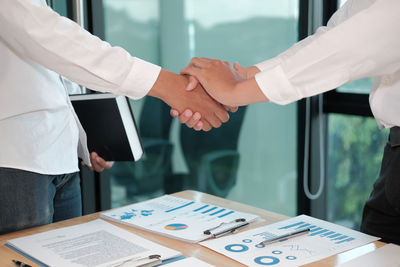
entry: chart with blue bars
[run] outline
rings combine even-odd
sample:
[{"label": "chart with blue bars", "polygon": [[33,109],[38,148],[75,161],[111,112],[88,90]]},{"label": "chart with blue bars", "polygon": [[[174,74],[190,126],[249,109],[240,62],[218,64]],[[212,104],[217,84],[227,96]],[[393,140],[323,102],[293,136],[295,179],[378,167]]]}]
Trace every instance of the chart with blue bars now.
[{"label": "chart with blue bars", "polygon": [[[231,258],[248,266],[299,266],[354,248],[367,244],[378,239],[378,238],[364,234],[354,230],[335,224],[305,215],[301,215],[296,217],[239,233],[238,234],[206,241],[200,244]],[[286,237],[291,234],[305,229],[310,230],[301,235],[293,237]],[[268,243],[262,242],[273,238],[275,242]]]},{"label": "chart with blue bars", "polygon": [[328,229],[324,229],[323,227],[319,227],[316,225],[312,225],[312,224],[300,221],[301,222],[298,222],[281,227],[278,229],[289,229],[298,230],[302,229],[309,228],[310,230],[309,236],[318,236],[323,237],[328,239],[336,244],[339,244],[352,241],[356,239],[355,238],[338,232],[332,231]]},{"label": "chart with blue bars", "polygon": [[[235,227],[238,222],[251,222],[257,219],[258,215],[241,212],[214,205],[165,195],[161,197],[147,201],[130,205],[101,214],[102,218],[108,219],[137,227],[154,232],[160,232],[169,236],[173,236],[186,241],[195,242],[206,239],[210,237],[205,232],[209,229],[214,229],[218,232],[231,227]],[[216,232],[210,231],[214,234]],[[241,221],[236,220],[241,219]]]}]

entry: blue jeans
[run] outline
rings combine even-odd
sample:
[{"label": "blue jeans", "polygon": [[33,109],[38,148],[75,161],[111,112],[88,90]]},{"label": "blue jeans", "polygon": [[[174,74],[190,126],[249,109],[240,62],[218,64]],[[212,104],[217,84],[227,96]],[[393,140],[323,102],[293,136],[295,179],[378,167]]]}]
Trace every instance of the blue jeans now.
[{"label": "blue jeans", "polygon": [[82,216],[82,211],[80,181],[79,172],[60,175],[44,175],[17,169],[5,168],[0,168],[0,234],[2,234],[36,226],[47,224],[75,217]]}]

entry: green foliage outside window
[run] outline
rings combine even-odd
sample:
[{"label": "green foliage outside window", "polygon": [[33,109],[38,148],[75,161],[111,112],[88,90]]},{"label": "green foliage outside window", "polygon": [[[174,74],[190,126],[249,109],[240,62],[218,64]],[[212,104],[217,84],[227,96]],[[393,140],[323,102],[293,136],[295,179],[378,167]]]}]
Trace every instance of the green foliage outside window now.
[{"label": "green foliage outside window", "polygon": [[328,203],[327,207],[328,215],[328,220],[342,224],[356,229],[360,226],[364,204],[372,191],[373,185],[379,174],[384,145],[387,141],[388,131],[379,129],[374,118],[354,116],[331,114],[328,119],[329,120],[328,129],[329,134],[328,139],[328,164],[327,191]]}]

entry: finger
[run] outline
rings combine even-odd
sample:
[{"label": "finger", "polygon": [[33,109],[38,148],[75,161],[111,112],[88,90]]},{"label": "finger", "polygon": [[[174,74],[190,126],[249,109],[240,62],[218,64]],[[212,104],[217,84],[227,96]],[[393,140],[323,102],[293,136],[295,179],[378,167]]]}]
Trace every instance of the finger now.
[{"label": "finger", "polygon": [[201,114],[199,112],[195,112],[191,118],[186,122],[186,124],[189,128],[193,128],[199,121],[201,118]]},{"label": "finger", "polygon": [[238,109],[238,107],[236,107],[228,106],[224,105],[225,109],[230,112],[234,112],[233,113],[237,111]]},{"label": "finger", "polygon": [[203,125],[202,130],[207,132],[211,130],[212,128],[212,126],[207,121],[203,121]]},{"label": "finger", "polygon": [[177,110],[173,109],[170,110],[170,115],[173,117],[178,117],[179,116],[179,112]]},{"label": "finger", "polygon": [[90,155],[90,158],[93,169],[97,172],[99,172],[103,171],[104,168],[99,164],[97,158],[99,158],[98,154],[96,152],[92,152]]},{"label": "finger", "polygon": [[181,115],[180,114],[178,118],[180,122],[181,123],[185,123],[193,116],[193,112],[189,109],[186,109]]},{"label": "finger", "polygon": [[229,120],[229,116],[228,112],[224,109],[220,108],[222,109],[218,109],[215,113],[215,114],[220,121],[224,123],[228,121]]},{"label": "finger", "polygon": [[205,58],[199,58],[195,57],[190,61],[189,66],[194,66],[198,68],[205,68],[209,66],[212,61],[212,60]]},{"label": "finger", "polygon": [[197,131],[198,131],[202,130],[203,126],[203,122],[201,121],[200,121],[192,128]]},{"label": "finger", "polygon": [[192,65],[190,65],[186,67],[181,70],[181,74],[184,74],[196,77],[196,79],[200,80],[199,77],[200,77],[202,72],[200,71],[203,70]]},{"label": "finger", "polygon": [[98,156],[96,159],[96,166],[98,167],[97,170],[102,171],[105,169],[109,169],[113,166],[114,162],[110,161],[112,162],[105,161],[102,157]]},{"label": "finger", "polygon": [[248,73],[247,72],[246,68],[242,67],[239,63],[235,62],[234,65],[234,69],[239,72],[239,73],[247,78]]},{"label": "finger", "polygon": [[210,125],[214,128],[219,128],[222,124],[221,120],[214,114],[215,115],[209,116],[205,119],[210,123]]},{"label": "finger", "polygon": [[187,91],[190,91],[194,89],[198,86],[199,82],[197,78],[193,76],[189,76],[189,82],[186,88]]}]

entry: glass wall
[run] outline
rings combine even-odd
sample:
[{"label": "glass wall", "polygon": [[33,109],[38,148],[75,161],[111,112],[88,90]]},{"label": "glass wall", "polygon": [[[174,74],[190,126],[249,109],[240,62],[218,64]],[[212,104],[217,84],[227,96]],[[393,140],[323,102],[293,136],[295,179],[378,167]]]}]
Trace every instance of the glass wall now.
[{"label": "glass wall", "polygon": [[[351,115],[328,113],[328,133],[327,176],[326,204],[327,220],[355,229],[359,229],[362,217],[363,207],[371,192],[375,181],[378,178],[384,146],[388,137],[388,129],[379,129],[374,118]],[[344,98],[347,93],[368,94],[371,89],[373,78],[367,78],[348,83],[336,89]],[[337,3],[340,8],[347,0],[338,0]],[[361,103],[354,102],[354,113]],[[354,101],[361,101],[360,98],[353,98]]]},{"label": "glass wall", "polygon": [[[170,119],[168,106],[147,96],[144,100],[132,102],[144,145],[146,154],[141,161],[134,163],[117,163],[112,170],[112,191],[113,207],[180,190],[193,189],[217,195],[266,209],[289,215],[296,215],[297,167],[296,163],[297,145],[296,104],[281,106],[269,103],[263,103],[241,108],[235,114],[231,114],[231,121],[220,128],[207,133],[196,132]],[[273,1],[255,0],[240,0],[236,1],[222,0],[170,0],[166,1],[144,0],[103,0],[105,19],[105,37],[110,43],[124,47],[134,55],[150,61],[176,72],[186,65],[192,56],[217,58],[249,66],[272,57],[285,50],[298,40],[298,0]]]},{"label": "glass wall", "polygon": [[327,202],[328,220],[355,229],[359,229],[361,221],[363,207],[371,192],[375,181],[378,177],[383,153],[383,149],[388,137],[388,130],[380,130],[377,125],[375,119],[368,117],[352,116],[346,115],[330,114],[328,117],[328,158],[327,181]]}]

